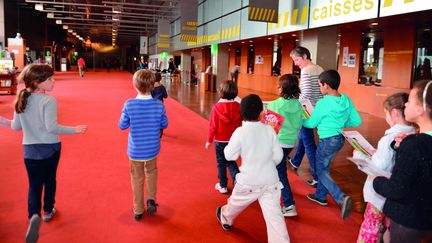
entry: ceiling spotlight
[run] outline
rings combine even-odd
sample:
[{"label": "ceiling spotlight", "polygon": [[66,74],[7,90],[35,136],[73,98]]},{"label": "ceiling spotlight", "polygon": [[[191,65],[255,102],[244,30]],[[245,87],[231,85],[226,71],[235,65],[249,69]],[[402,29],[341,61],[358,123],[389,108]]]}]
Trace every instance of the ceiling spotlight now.
[{"label": "ceiling spotlight", "polygon": [[43,4],[35,4],[35,10],[42,11],[43,11]]},{"label": "ceiling spotlight", "polygon": [[60,24],[58,25],[62,24],[62,20],[56,20],[56,24]]},{"label": "ceiling spotlight", "polygon": [[68,29],[68,26],[67,25],[63,25],[63,29]]},{"label": "ceiling spotlight", "polygon": [[71,33],[74,31],[72,29],[68,29],[68,32]]},{"label": "ceiling spotlight", "polygon": [[47,13],[47,18],[52,18],[50,19],[54,18],[54,13]]},{"label": "ceiling spotlight", "polygon": [[72,32],[72,34],[76,36],[77,34],[77,32]]},{"label": "ceiling spotlight", "polygon": [[377,26],[378,24],[378,22],[374,22],[369,25],[373,26]]}]

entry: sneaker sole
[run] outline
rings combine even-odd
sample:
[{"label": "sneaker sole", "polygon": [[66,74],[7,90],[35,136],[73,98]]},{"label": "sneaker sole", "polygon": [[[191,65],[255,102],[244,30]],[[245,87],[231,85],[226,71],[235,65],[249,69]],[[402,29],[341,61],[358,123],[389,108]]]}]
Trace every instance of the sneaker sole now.
[{"label": "sneaker sole", "polygon": [[342,208],[341,215],[344,220],[349,216],[351,211],[352,201],[351,197],[347,197],[345,201],[344,199],[344,203]]},{"label": "sneaker sole", "polygon": [[295,217],[299,215],[296,213],[283,213],[283,216],[286,217]]},{"label": "sneaker sole", "polygon": [[227,224],[223,224],[220,217],[222,216],[220,216],[221,214],[221,207],[217,207],[216,210],[216,216],[218,221],[223,229],[223,230],[227,231],[231,230],[231,226]]},{"label": "sneaker sole", "polygon": [[326,202],[324,203],[317,200],[313,198],[310,198],[308,195],[307,198],[312,201],[317,203],[318,204],[322,206],[327,206],[328,204],[328,202]]},{"label": "sneaker sole", "polygon": [[30,221],[30,224],[28,229],[26,233],[26,243],[36,243],[38,239],[39,235],[39,228],[41,221],[40,217],[36,217],[34,220],[33,217]]}]

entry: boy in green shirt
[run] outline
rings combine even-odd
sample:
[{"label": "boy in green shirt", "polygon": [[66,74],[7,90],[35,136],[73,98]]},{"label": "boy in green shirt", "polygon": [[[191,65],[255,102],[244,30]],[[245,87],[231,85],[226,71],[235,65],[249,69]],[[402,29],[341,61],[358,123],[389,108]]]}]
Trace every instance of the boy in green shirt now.
[{"label": "boy in green shirt", "polygon": [[340,81],[340,76],[336,70],[326,70],[320,74],[318,82],[320,87],[320,91],[325,96],[317,102],[314,110],[311,115],[311,117],[303,122],[303,126],[309,128],[313,128],[317,127],[319,138],[319,142],[316,154],[316,166],[318,178],[318,183],[316,193],[306,195],[309,199],[323,206],[327,205],[326,195],[329,193],[341,208],[341,217],[346,220],[350,213],[352,200],[350,196],[344,194],[330,176],[329,169],[332,161],[344,144],[344,138],[341,132],[346,127],[355,127],[360,125],[362,121],[350,98],[345,95],[338,92]]}]

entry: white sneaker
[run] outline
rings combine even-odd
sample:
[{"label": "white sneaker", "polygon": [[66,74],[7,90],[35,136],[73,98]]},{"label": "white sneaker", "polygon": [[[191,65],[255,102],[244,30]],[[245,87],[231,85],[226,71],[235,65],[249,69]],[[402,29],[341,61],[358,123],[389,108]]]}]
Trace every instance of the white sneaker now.
[{"label": "white sneaker", "polygon": [[295,205],[292,205],[288,207],[283,207],[282,210],[283,215],[286,217],[293,217],[298,215],[296,209]]},{"label": "white sneaker", "polygon": [[31,218],[30,219],[29,225],[26,234],[25,239],[26,243],[36,243],[38,239],[39,235],[39,230],[41,219],[38,214],[33,214]]},{"label": "white sneaker", "polygon": [[215,185],[215,189],[219,191],[221,194],[225,194],[228,193],[228,189],[225,187],[222,188],[220,185],[220,183],[216,183]]}]

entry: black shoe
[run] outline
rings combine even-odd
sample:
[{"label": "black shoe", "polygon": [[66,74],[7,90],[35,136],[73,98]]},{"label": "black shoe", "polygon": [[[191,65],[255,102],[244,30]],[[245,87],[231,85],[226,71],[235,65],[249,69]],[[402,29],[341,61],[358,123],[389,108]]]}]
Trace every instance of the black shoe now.
[{"label": "black shoe", "polygon": [[308,199],[317,203],[323,206],[329,205],[328,204],[327,200],[323,199],[325,200],[318,199],[315,194],[308,194],[307,197]]},{"label": "black shoe", "polygon": [[298,166],[294,165],[291,158],[289,156],[286,161],[287,161],[293,171],[297,171],[298,170]]},{"label": "black shoe", "polygon": [[314,180],[309,180],[308,179],[307,184],[312,187],[317,188],[318,182],[319,181],[317,181],[313,179]]},{"label": "black shoe", "polygon": [[231,226],[227,224],[223,224],[221,220],[221,207],[218,207],[216,210],[216,216],[222,228],[227,231],[231,230]]},{"label": "black shoe", "polygon": [[156,200],[150,199],[148,200],[147,201],[147,213],[150,215],[152,215],[156,213],[157,211],[157,206],[160,206],[154,201]]},{"label": "black shoe", "polygon": [[134,214],[134,218],[137,222],[138,221],[142,220],[143,214]]},{"label": "black shoe", "polygon": [[347,195],[345,195],[343,199],[343,201],[341,207],[341,217],[345,220],[349,216],[351,211],[352,201],[351,197]]}]

